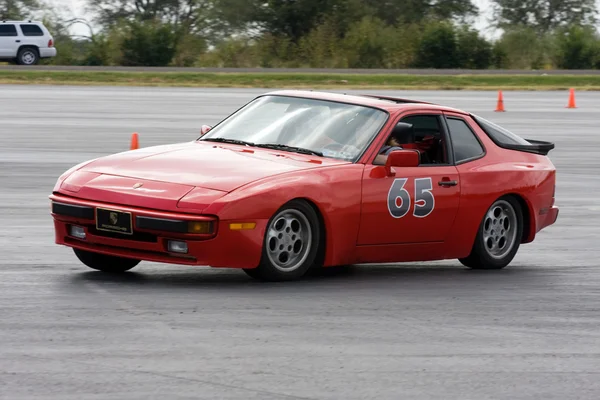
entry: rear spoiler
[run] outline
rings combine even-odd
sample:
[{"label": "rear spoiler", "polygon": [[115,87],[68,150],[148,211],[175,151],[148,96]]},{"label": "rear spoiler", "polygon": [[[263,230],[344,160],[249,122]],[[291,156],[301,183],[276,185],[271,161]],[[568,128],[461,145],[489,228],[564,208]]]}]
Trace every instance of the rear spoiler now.
[{"label": "rear spoiler", "polygon": [[550,142],[528,139],[524,139],[531,143],[531,145],[508,144],[502,143],[498,145],[504,148],[513,150],[527,152],[547,156],[551,150],[555,149],[555,144]]},{"label": "rear spoiler", "polygon": [[370,94],[361,94],[360,96],[372,98],[381,100],[385,100],[394,102],[399,103],[412,103],[421,104],[436,105],[436,104],[428,102],[410,99],[389,96]]},{"label": "rear spoiler", "polygon": [[[487,135],[496,145],[502,148],[518,151],[531,153],[546,156],[555,148],[555,144],[551,142],[531,139],[526,139],[516,135],[498,125],[470,113],[470,116],[475,122]],[[515,137],[519,139],[513,141],[524,141],[529,144],[519,143],[507,143],[498,139],[495,135],[512,136],[515,140]]]}]

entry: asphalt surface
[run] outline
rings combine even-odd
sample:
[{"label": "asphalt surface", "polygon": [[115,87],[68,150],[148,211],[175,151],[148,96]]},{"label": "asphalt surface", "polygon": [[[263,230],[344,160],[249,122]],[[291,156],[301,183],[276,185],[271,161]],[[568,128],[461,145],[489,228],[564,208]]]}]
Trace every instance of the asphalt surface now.
[{"label": "asphalt surface", "polygon": [[141,147],[194,139],[203,123],[213,124],[262,91],[223,89],[89,88],[0,86],[0,399],[424,399],[512,399],[596,399],[600,397],[600,245],[600,170],[598,116],[600,93],[577,93],[578,109],[566,109],[568,92],[505,92],[506,113],[494,113],[496,92],[403,92],[394,94],[462,107],[500,123],[528,138],[551,140],[558,146],[550,155],[558,170],[557,204],[562,208],[557,224],[539,234],[535,243],[523,246],[513,264],[503,271],[481,272],[468,271],[455,261],[393,265],[357,266],[300,282],[269,284],[254,281],[240,271],[143,263],[122,278],[103,275],[80,264],[69,248],[55,246],[47,196],[59,174],[83,160],[128,149],[131,132],[139,132]]},{"label": "asphalt surface", "polygon": [[19,70],[26,71],[30,70],[45,71],[91,71],[114,72],[191,72],[198,73],[203,72],[212,73],[216,72],[249,73],[290,73],[349,74],[376,74],[380,75],[395,74],[426,75],[461,75],[465,74],[474,75],[593,75],[600,74],[600,70],[595,69],[589,70],[524,70],[502,69],[388,69],[359,69],[299,68],[229,68],[207,67],[138,67],[116,66],[91,66],[47,65],[24,66],[18,65],[6,64],[0,66],[0,70]]}]

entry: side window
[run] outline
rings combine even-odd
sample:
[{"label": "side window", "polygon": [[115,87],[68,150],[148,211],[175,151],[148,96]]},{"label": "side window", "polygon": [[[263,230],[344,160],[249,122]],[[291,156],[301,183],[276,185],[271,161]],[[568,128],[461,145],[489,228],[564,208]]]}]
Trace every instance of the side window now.
[{"label": "side window", "polygon": [[432,165],[449,164],[448,155],[448,148],[445,137],[442,133],[441,120],[441,116],[436,114],[420,114],[416,115],[410,115],[402,118],[399,122],[407,124],[399,128],[394,128],[388,140],[382,148],[375,161],[376,165],[385,163],[385,158],[390,151],[394,150],[397,146],[403,149],[411,149],[418,150],[420,154],[420,165]]},{"label": "side window", "polygon": [[25,37],[26,36],[43,36],[44,34],[40,27],[36,25],[32,24],[21,24],[20,27]]},{"label": "side window", "polygon": [[415,115],[406,117],[401,120],[403,122],[409,123],[413,125],[415,132],[415,141],[421,141],[428,136],[433,136],[436,138],[440,138],[441,134],[441,130],[439,122],[439,117],[436,115]]},{"label": "side window", "polygon": [[3,37],[9,36],[7,37],[17,36],[17,31],[15,25],[0,24],[0,37],[5,36]]},{"label": "side window", "polygon": [[450,117],[447,121],[449,127],[449,131],[453,146],[455,161],[457,163],[478,157],[484,154],[484,150],[475,134],[464,120]]},{"label": "side window", "polygon": [[425,165],[448,164],[447,147],[444,136],[442,132],[439,115],[414,115],[403,118],[400,122],[405,122],[413,125],[415,148],[419,150],[421,154],[421,164]]}]

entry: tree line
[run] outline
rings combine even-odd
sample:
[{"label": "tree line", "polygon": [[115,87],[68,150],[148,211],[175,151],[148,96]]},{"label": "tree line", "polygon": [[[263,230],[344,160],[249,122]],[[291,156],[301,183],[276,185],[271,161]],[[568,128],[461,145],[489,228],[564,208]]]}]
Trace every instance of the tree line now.
[{"label": "tree line", "polygon": [[[47,62],[52,64],[79,65],[237,67],[390,68],[496,68],[529,69],[561,68],[565,69],[600,68],[600,38],[595,28],[597,11],[594,0],[490,0],[490,9],[481,10],[470,0],[89,0],[85,3],[92,21],[67,18],[42,0],[0,0],[0,19],[25,19],[42,13],[44,21],[54,35],[59,56]],[[472,26],[479,13],[490,14],[489,28],[500,28],[503,34],[492,40],[485,37]],[[88,24],[90,34],[85,37],[69,36],[69,27],[75,23]]]}]

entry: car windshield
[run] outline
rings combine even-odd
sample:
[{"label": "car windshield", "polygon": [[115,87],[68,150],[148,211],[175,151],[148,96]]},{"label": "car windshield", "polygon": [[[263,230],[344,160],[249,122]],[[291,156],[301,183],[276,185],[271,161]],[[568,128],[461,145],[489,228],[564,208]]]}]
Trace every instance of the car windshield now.
[{"label": "car windshield", "polygon": [[212,129],[199,140],[221,141],[307,153],[355,162],[383,126],[388,116],[387,111],[356,105],[304,98],[281,96],[264,96],[254,100]]}]

